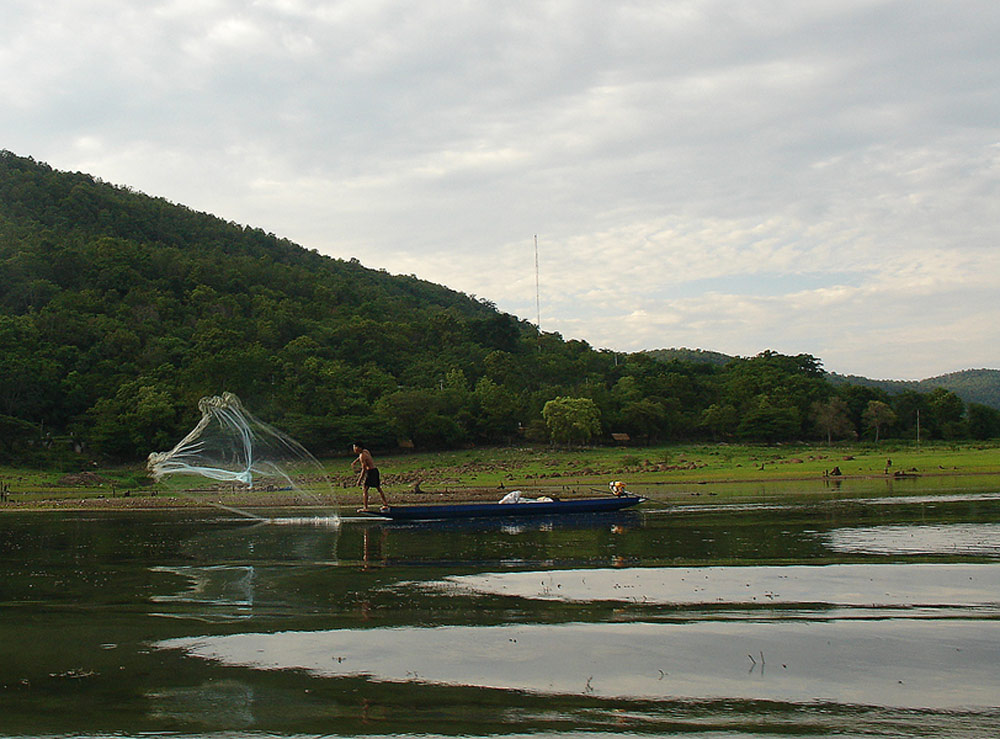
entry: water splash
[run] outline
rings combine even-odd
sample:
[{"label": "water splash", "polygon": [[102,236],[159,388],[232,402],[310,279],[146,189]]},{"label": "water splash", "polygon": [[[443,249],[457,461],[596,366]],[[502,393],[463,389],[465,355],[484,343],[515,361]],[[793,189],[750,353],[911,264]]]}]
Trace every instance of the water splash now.
[{"label": "water splash", "polygon": [[275,517],[267,519],[267,523],[273,525],[304,526],[311,526],[321,528],[327,527],[334,528],[339,527],[342,519],[338,516],[331,516],[327,517],[317,516],[315,517]]}]

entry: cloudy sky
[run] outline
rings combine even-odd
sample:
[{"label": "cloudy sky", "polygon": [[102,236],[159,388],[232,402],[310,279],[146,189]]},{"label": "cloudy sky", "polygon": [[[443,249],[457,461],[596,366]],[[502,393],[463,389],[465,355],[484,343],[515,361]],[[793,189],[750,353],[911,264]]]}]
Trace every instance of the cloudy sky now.
[{"label": "cloudy sky", "polygon": [[383,2],[379,0],[0,0],[0,147],[270,231],[322,253],[437,282],[492,301],[502,310],[536,320],[534,234],[538,236],[541,327],[600,347],[624,351],[685,346],[747,356],[766,350],[817,355],[829,371],[912,380],[972,367],[1000,367],[1000,4],[995,0],[697,0]]}]

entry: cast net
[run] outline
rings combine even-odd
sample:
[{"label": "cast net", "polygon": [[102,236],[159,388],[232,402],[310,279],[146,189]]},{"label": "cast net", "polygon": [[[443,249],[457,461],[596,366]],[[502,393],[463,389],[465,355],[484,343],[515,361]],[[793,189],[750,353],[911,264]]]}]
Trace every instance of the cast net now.
[{"label": "cast net", "polygon": [[206,478],[246,489],[269,491],[288,491],[318,499],[317,493],[332,493],[332,486],[318,461],[300,444],[286,434],[254,417],[234,394],[226,392],[219,396],[204,397],[197,403],[202,416],[196,426],[170,451],[149,453],[146,467],[156,481],[171,475],[187,475]]}]

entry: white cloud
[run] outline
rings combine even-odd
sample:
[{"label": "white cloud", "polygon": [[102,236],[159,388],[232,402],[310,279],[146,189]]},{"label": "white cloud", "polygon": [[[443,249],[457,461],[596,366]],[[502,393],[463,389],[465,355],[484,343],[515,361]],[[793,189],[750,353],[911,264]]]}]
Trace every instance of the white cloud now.
[{"label": "white cloud", "polygon": [[798,2],[695,0],[615,3],[398,4],[315,0],[168,0],[144,5],[117,0],[40,3],[7,2],[0,41],[0,125],[8,136],[2,145],[65,169],[80,170],[289,237],[305,246],[399,273],[412,273],[495,301],[501,308],[534,319],[533,234],[539,233],[543,328],[620,350],[683,345],[749,355],[765,348],[817,354],[834,370],[886,376],[923,376],[970,366],[999,365],[992,284],[1000,273],[994,254],[1000,229],[1000,5],[983,0],[949,3],[885,0]]}]

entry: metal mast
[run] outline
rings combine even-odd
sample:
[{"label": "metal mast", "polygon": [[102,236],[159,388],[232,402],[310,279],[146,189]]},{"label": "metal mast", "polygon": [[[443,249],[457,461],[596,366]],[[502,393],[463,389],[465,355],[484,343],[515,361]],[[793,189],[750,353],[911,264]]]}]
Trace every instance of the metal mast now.
[{"label": "metal mast", "polygon": [[537,234],[534,237],[535,276],[536,280],[536,325],[540,335],[541,333],[540,318],[540,301],[539,278],[538,244]]}]

